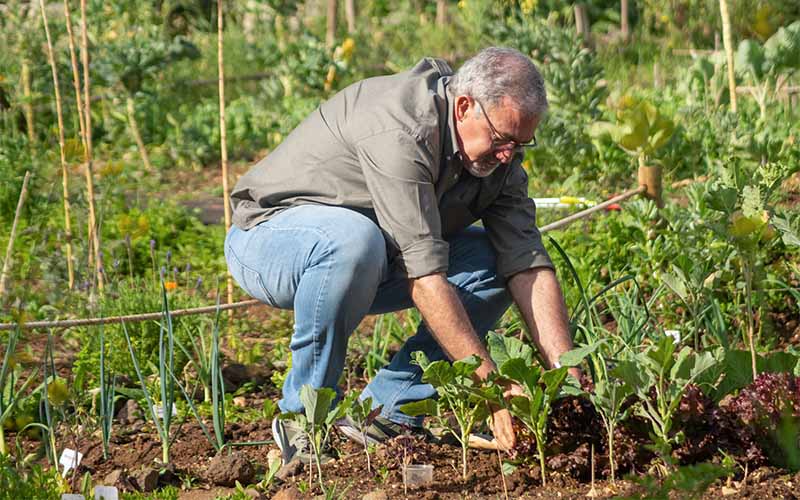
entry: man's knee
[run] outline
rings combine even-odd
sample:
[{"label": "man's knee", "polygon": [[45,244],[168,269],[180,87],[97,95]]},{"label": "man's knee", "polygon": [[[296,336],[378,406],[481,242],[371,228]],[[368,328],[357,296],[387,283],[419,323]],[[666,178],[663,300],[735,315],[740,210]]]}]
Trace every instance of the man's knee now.
[{"label": "man's knee", "polygon": [[365,278],[374,274],[378,279],[382,279],[387,264],[386,245],[383,234],[377,225],[367,217],[347,209],[340,209],[343,211],[341,223],[333,228],[328,229],[331,240],[332,249],[335,254],[335,265],[343,272],[353,272],[356,278]]}]

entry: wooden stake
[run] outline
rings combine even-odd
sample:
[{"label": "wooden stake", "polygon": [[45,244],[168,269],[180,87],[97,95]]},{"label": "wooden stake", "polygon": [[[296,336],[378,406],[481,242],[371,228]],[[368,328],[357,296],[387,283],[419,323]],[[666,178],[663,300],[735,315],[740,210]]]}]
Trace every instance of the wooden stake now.
[{"label": "wooden stake", "polygon": [[64,9],[70,54],[70,58],[72,69],[72,77],[76,100],[76,105],[78,113],[79,123],[80,137],[84,150],[85,157],[86,143],[85,122],[83,114],[83,107],[80,86],[79,72],[71,18],[68,0],[64,0]]},{"label": "wooden stake", "polygon": [[148,172],[152,172],[153,170],[149,157],[138,126],[138,123],[135,117],[135,103],[132,95],[128,95],[126,99],[126,106],[128,121],[132,134],[136,143],[146,170]]},{"label": "wooden stake", "polygon": [[26,171],[18,201],[8,243],[4,262],[2,270],[0,274],[0,297],[4,296],[6,291],[5,284],[11,265],[11,259],[14,242],[15,242],[16,230],[21,211],[27,194],[28,184],[30,176],[30,171]]},{"label": "wooden stake", "polygon": [[63,203],[65,222],[65,241],[68,277],[68,288],[72,289],[74,285],[74,278],[72,248],[71,242],[72,238],[68,184],[68,173],[65,152],[65,144],[62,105],[57,71],[51,38],[45,9],[44,0],[39,0],[40,8],[47,41],[48,59],[51,69],[55,94],[59,140],[59,147],[62,176],[62,185]]},{"label": "wooden stake", "polygon": [[630,38],[630,31],[628,15],[629,9],[629,0],[621,0],[620,15],[620,31],[624,42],[628,42]]},{"label": "wooden stake", "polygon": [[440,28],[444,28],[447,23],[447,0],[437,0],[436,7],[436,26]]},{"label": "wooden stake", "polygon": [[23,108],[26,125],[27,134],[29,143],[33,143],[35,139],[34,112],[32,101],[32,96],[29,61],[27,59],[23,59],[21,66],[21,82],[23,93],[25,100],[23,104]]},{"label": "wooden stake", "polygon": [[734,61],[731,30],[730,17],[728,9],[727,0],[720,0],[720,10],[722,19],[723,33],[723,43],[727,61],[728,71],[728,76],[730,100],[731,111],[737,113],[737,101],[736,86],[734,68]]},{"label": "wooden stake", "polygon": [[330,49],[334,47],[338,21],[337,17],[338,11],[338,0],[327,0],[327,15],[326,38],[326,48]]},{"label": "wooden stake", "polygon": [[347,25],[348,34],[353,35],[355,32],[357,27],[356,22],[357,13],[356,6],[356,0],[345,0],[345,14]]},{"label": "wooden stake", "polygon": [[85,173],[87,188],[87,198],[89,209],[89,239],[92,243],[97,284],[98,290],[103,291],[103,264],[100,249],[100,239],[95,208],[95,202],[92,167],[93,156],[92,145],[91,116],[90,81],[88,46],[88,32],[86,20],[86,0],[81,0],[80,6],[81,10],[81,56],[84,78],[84,119],[85,153],[86,157],[85,168]]},{"label": "wooden stake", "polygon": [[[221,161],[223,196],[225,226],[226,232],[230,230],[231,224],[231,211],[229,191],[228,172],[228,161],[226,135],[225,104],[224,77],[224,59],[223,48],[224,44],[223,27],[223,13],[222,0],[217,0],[218,52],[218,73],[220,136]],[[233,303],[233,282],[229,271],[227,274],[227,300],[228,304]],[[230,310],[229,317],[232,316],[232,310]]]}]

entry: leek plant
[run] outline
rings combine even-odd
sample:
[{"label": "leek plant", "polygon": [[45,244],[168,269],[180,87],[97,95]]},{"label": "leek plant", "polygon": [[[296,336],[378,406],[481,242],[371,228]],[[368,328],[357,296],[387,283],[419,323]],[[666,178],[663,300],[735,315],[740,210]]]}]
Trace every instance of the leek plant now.
[{"label": "leek plant", "polygon": [[162,463],[169,464],[169,452],[171,443],[170,430],[173,419],[172,410],[175,401],[174,394],[176,382],[174,371],[174,364],[175,344],[173,326],[165,287],[162,280],[161,288],[162,292],[162,319],[160,324],[159,343],[159,377],[160,399],[163,410],[160,419],[157,414],[155,405],[146,384],[138,363],[126,325],[122,323],[123,329],[133,364],[147,403],[153,421],[160,439],[162,447]]},{"label": "leek plant", "polygon": [[114,404],[116,388],[116,374],[109,378],[106,372],[106,366],[105,351],[106,347],[103,327],[101,323],[100,330],[100,398],[99,414],[102,432],[103,448],[103,453],[104,459],[108,459],[109,453],[109,446],[114,414]]}]

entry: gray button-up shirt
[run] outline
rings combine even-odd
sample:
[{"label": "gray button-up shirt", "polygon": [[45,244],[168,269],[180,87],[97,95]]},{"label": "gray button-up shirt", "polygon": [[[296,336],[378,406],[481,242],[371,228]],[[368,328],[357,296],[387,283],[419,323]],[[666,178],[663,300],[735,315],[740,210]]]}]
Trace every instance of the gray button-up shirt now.
[{"label": "gray button-up shirt", "polygon": [[384,233],[390,258],[400,271],[413,278],[447,270],[449,249],[446,239],[480,219],[497,254],[498,270],[505,278],[530,267],[553,267],[535,224],[535,206],[527,192],[527,176],[521,165],[522,155],[517,155],[509,165],[501,166],[487,178],[476,178],[463,169],[454,124],[454,97],[447,87],[453,70],[443,61],[426,57],[409,71],[393,75],[370,78],[348,86],[324,103],[300,124],[277,148],[240,178],[231,194],[234,224],[245,231],[292,206],[311,204],[349,207],[371,218]]}]

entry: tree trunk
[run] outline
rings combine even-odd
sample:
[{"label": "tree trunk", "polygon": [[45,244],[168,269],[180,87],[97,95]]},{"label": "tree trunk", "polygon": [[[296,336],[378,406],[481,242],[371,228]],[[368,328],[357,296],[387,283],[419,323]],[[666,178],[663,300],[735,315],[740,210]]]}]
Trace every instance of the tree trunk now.
[{"label": "tree trunk", "polygon": [[729,11],[728,10],[727,0],[720,0],[720,10],[722,19],[723,33],[723,43],[727,61],[728,69],[728,76],[730,100],[731,111],[737,113],[737,101],[736,86],[734,68],[734,59]]},{"label": "tree trunk", "polygon": [[334,47],[335,43],[337,27],[338,0],[327,0],[327,18],[326,41],[326,47],[330,49]]},{"label": "tree trunk", "polygon": [[349,34],[354,34],[356,30],[356,19],[357,13],[356,4],[356,0],[345,0],[345,11],[348,33]]}]

